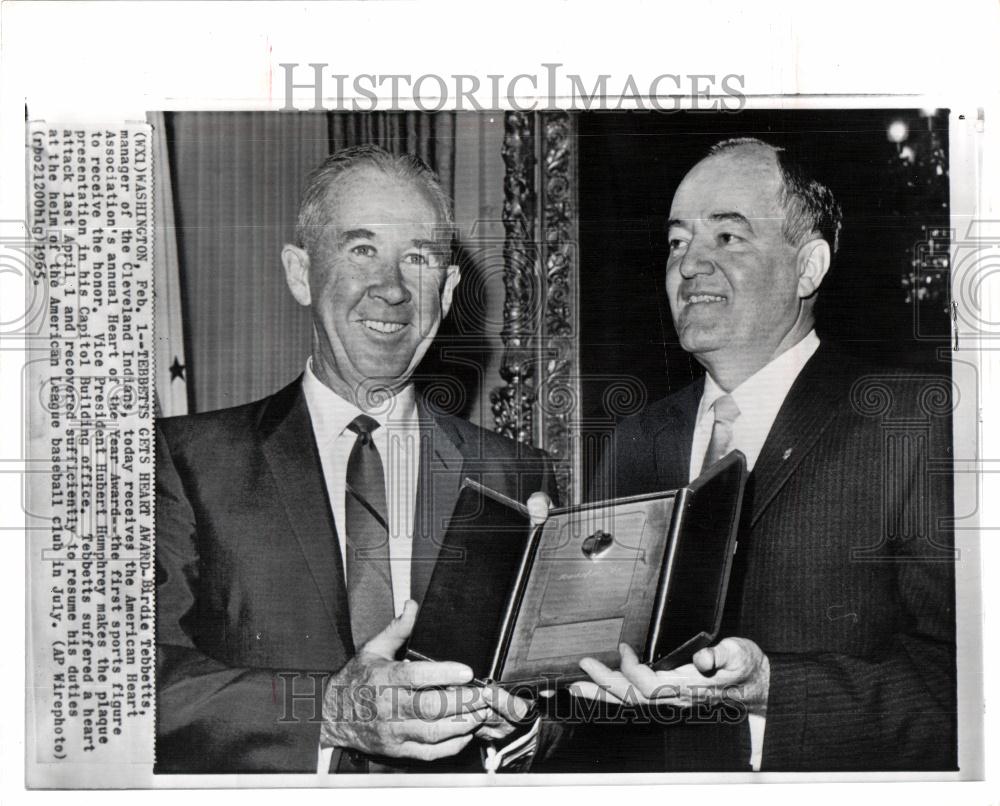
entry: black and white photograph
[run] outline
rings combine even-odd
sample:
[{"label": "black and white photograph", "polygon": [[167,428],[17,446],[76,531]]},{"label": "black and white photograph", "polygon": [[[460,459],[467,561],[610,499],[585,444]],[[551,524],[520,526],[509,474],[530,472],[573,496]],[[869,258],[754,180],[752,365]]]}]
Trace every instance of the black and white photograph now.
[{"label": "black and white photograph", "polygon": [[2,589],[25,623],[0,658],[8,699],[13,795],[165,796],[315,797],[522,798],[632,797],[767,802],[877,797],[979,803],[995,798],[995,721],[987,704],[996,652],[988,621],[994,599],[996,302],[996,90],[987,79],[1000,12],[975,1],[928,13],[904,3],[809,11],[774,0],[756,9],[722,1],[677,10],[638,0],[586,10],[548,1],[471,8],[454,3],[12,2],[4,3],[0,112],[0,364],[9,429],[0,429],[2,528],[14,535]]},{"label": "black and white photograph", "polygon": [[[179,113],[163,117],[177,234],[178,347],[158,360],[186,390],[187,415],[157,421],[157,772],[310,772],[318,763],[334,772],[477,772],[510,742],[531,735],[517,769],[542,772],[875,771],[958,770],[950,361],[948,109],[823,110],[710,113]],[[625,557],[588,557],[576,546],[547,579],[564,601],[558,618],[541,607],[526,656],[538,675],[577,648],[570,668],[517,695],[461,662],[504,613],[485,604],[524,595],[505,569],[528,552],[527,533],[549,507],[681,489],[733,451],[742,453],[749,476],[735,524],[737,543],[716,638],[663,670],[639,662],[653,625],[648,612],[627,639],[621,605],[656,594],[656,576],[622,588],[622,568],[663,565],[669,552],[636,542],[646,530],[669,531],[668,518],[621,526]],[[444,544],[466,476],[528,508],[520,528],[486,517],[461,550]],[[425,596],[456,633],[428,660],[401,662]],[[686,568],[688,586],[712,585],[713,567]],[[558,580],[580,573],[587,582],[575,591]],[[561,533],[572,545],[588,539],[587,529]],[[563,681],[578,663],[586,677]]]}]

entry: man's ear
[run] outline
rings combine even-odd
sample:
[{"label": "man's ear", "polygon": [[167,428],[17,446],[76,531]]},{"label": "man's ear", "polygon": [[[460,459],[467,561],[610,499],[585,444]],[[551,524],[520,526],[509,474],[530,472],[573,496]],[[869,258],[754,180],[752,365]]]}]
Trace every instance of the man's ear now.
[{"label": "man's ear", "polygon": [[829,268],[831,260],[831,252],[829,244],[823,238],[814,238],[802,246],[797,252],[796,261],[798,277],[798,296],[803,299],[811,297],[819,288]]},{"label": "man's ear", "polygon": [[300,305],[307,306],[311,305],[311,295],[309,281],[309,256],[305,250],[297,246],[287,244],[282,248],[281,257],[285,273],[286,282],[294,298]]},{"label": "man's ear", "polygon": [[441,318],[444,319],[447,315],[452,304],[454,291],[461,279],[459,267],[456,265],[451,265],[446,271],[446,278],[441,293]]}]

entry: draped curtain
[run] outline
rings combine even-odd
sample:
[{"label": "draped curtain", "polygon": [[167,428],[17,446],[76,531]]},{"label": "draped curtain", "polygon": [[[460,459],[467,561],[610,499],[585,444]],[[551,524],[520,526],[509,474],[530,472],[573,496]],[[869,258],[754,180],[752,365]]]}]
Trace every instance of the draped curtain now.
[{"label": "draped curtain", "polygon": [[350,113],[343,112],[328,114],[331,151],[350,146],[370,143],[379,145],[394,154],[409,153],[418,156],[437,172],[444,188],[454,199],[455,139],[455,114],[449,112],[430,114],[415,112],[402,112]]},{"label": "draped curtain", "polygon": [[186,381],[186,362],[181,298],[182,294],[167,136],[166,118],[163,112],[150,112],[147,118],[151,128],[153,163],[153,214],[154,218],[153,259],[154,285],[155,290],[154,325],[155,408],[157,416],[173,416],[186,414],[188,410],[188,393]]},{"label": "draped curtain", "polygon": [[173,186],[184,321],[189,409],[206,411],[247,402],[273,392],[302,372],[309,349],[310,327],[308,312],[295,303],[286,287],[279,255],[283,245],[293,239],[299,194],[306,175],[332,151],[348,145],[375,143],[394,153],[416,153],[438,171],[446,191],[454,195],[455,153],[455,113],[350,113],[181,112],[168,114],[165,121]]}]

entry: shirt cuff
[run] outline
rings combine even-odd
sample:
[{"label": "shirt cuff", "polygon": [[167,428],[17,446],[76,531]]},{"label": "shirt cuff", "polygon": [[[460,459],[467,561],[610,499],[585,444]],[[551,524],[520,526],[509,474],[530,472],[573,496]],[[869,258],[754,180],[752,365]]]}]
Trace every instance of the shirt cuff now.
[{"label": "shirt cuff", "polygon": [[756,772],[760,770],[761,766],[766,720],[764,715],[752,713],[748,715],[748,725],[750,733],[751,752],[750,763],[752,770]]},{"label": "shirt cuff", "polygon": [[329,774],[333,754],[336,748],[332,747],[324,747],[320,745],[318,748],[317,773],[322,775]]},{"label": "shirt cuff", "polygon": [[494,773],[501,770],[511,772],[522,772],[527,770],[538,748],[541,719],[536,718],[530,728],[524,733],[500,747],[490,743],[484,748],[483,763],[484,769],[489,773]]},{"label": "shirt cuff", "polygon": [[[525,732],[499,748],[492,743],[485,746],[483,765],[486,772],[495,772],[499,770],[518,771],[526,770],[538,748],[541,719],[537,717],[531,727]],[[317,774],[324,775],[331,773],[331,766],[333,755],[337,748],[331,747],[323,747],[318,745]]]}]

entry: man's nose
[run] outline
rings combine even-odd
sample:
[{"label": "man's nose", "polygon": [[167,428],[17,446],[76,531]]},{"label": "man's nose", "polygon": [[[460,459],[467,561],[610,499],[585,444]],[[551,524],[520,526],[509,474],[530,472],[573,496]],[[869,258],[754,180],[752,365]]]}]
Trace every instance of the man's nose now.
[{"label": "man's nose", "polygon": [[691,279],[701,274],[710,274],[714,272],[715,266],[709,250],[699,240],[692,240],[685,253],[679,260],[679,269],[681,276],[685,279]]},{"label": "man's nose", "polygon": [[404,282],[402,271],[398,261],[386,260],[380,263],[368,289],[368,294],[390,305],[396,305],[404,303],[410,300],[411,295]]}]

